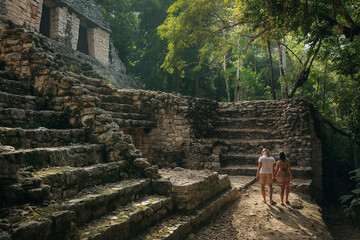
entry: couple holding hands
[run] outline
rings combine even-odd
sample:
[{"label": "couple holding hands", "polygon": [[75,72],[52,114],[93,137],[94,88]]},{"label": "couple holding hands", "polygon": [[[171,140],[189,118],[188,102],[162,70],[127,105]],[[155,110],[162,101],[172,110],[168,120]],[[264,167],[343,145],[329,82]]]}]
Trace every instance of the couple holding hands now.
[{"label": "couple holding hands", "polygon": [[259,164],[256,177],[259,181],[260,178],[261,188],[261,192],[265,204],[266,202],[265,184],[267,183],[269,187],[269,196],[271,205],[275,205],[277,203],[272,200],[273,190],[273,181],[276,179],[281,189],[280,194],[281,205],[284,205],[284,191],[285,193],[285,204],[291,205],[288,199],[289,193],[289,184],[292,180],[292,176],[290,168],[290,161],[286,159],[284,152],[280,152],[280,157],[279,155],[280,160],[276,162],[276,169],[274,173],[275,159],[270,156],[270,151],[266,148],[262,150],[262,156],[258,159]]}]

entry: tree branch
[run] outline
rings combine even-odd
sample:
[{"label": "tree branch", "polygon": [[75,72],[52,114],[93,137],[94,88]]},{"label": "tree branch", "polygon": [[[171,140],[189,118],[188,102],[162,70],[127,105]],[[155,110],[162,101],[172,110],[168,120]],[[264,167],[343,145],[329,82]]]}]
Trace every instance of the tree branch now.
[{"label": "tree branch", "polygon": [[341,1],[342,0],[337,0],[336,3],[337,6],[340,10],[346,20],[352,29],[353,28],[355,27],[355,24],[351,17],[346,10]]},{"label": "tree branch", "polygon": [[294,55],[298,60],[301,64],[302,66],[303,64],[303,63],[301,59],[290,49],[287,45],[281,42],[281,46],[282,45]]},{"label": "tree branch", "polygon": [[246,45],[244,49],[244,52],[246,55],[249,45],[253,42],[259,37],[267,31],[271,29],[272,29],[272,27],[274,26],[270,25],[266,27],[261,31],[250,39],[248,43]]},{"label": "tree branch", "polygon": [[[312,64],[320,49],[321,43],[322,43],[321,40],[318,39],[314,41],[315,42],[311,45],[311,49],[308,51],[312,51],[318,42],[318,45],[315,51],[311,60],[310,60],[311,56],[312,55],[309,55],[303,66],[303,68],[299,76],[296,81],[294,86],[291,92],[289,97],[292,98],[294,95],[297,89],[298,88],[302,86],[307,81],[310,71]],[[307,66],[309,62],[310,61],[310,62],[309,66]]]}]

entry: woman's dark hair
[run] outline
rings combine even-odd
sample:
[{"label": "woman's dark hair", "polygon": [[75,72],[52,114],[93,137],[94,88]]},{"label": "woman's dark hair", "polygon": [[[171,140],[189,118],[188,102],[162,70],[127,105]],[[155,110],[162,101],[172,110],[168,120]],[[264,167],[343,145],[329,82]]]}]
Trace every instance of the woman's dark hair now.
[{"label": "woman's dark hair", "polygon": [[280,152],[280,159],[281,161],[285,161],[286,157],[285,158],[285,153],[284,152]]}]

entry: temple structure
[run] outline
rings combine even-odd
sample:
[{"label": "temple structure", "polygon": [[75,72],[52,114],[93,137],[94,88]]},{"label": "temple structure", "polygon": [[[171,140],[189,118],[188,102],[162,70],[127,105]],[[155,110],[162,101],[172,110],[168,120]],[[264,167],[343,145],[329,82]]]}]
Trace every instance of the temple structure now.
[{"label": "temple structure", "polygon": [[139,88],[140,86],[134,79],[126,75],[126,69],[116,52],[112,44],[110,37],[111,31],[109,25],[106,21],[93,0],[0,0],[0,30],[4,28],[4,23],[9,20],[14,24],[22,26],[26,29],[38,32],[52,40],[51,42],[59,53],[63,54],[65,62],[69,68],[79,74],[91,77],[102,78],[112,85],[121,88]]}]

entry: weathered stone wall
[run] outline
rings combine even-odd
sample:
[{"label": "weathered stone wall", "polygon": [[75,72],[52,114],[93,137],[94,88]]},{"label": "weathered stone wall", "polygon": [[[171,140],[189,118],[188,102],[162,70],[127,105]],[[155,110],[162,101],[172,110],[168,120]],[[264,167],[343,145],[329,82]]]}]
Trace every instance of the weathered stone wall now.
[{"label": "weathered stone wall", "polygon": [[72,13],[70,18],[71,18],[72,23],[71,26],[70,34],[71,46],[72,49],[76,50],[77,48],[78,41],[79,37],[80,19],[75,13]]},{"label": "weathered stone wall", "polygon": [[7,14],[6,5],[6,0],[0,0],[0,15],[6,15]]},{"label": "weathered stone wall", "polygon": [[99,28],[92,28],[88,30],[88,37],[89,51],[89,55],[94,57],[104,64],[107,65],[109,61],[109,38],[110,34],[107,32]]},{"label": "weathered stone wall", "polygon": [[55,47],[57,52],[62,54],[68,69],[78,74],[101,79],[105,82],[119,88],[133,88],[137,89],[142,87],[137,83],[135,79],[127,75],[126,74],[126,68],[117,55],[116,51],[110,43],[110,54],[111,58],[109,64],[105,65],[98,60],[90,56],[75,50],[61,43],[51,40],[50,39],[51,44]]},{"label": "weathered stone wall", "polygon": [[[70,69],[78,74],[82,74],[86,76],[103,79],[106,83],[111,84],[119,88],[141,88],[141,86],[133,77],[126,75],[126,69],[124,65],[121,61],[110,39],[110,30],[109,25],[104,19],[97,7],[94,1],[76,0],[66,0],[58,1],[48,0],[43,2],[50,8],[50,38],[56,41],[51,42],[58,52],[64,55],[67,65]],[[7,0],[0,0],[0,30],[6,29],[6,20],[12,21],[15,25],[19,25],[31,30],[39,32],[42,12],[43,0],[17,0],[13,1]],[[81,18],[81,23],[88,31],[88,46],[89,56],[77,51],[78,46],[80,23]]]},{"label": "weathered stone wall", "polygon": [[[137,90],[119,90],[118,93],[126,98],[138,107],[140,113],[150,116],[150,119],[156,122],[156,128],[148,129],[139,129],[135,131],[133,128],[123,129],[126,133],[131,134],[135,144],[149,160],[149,161],[162,167],[188,166],[187,160],[191,151],[194,139],[201,136],[206,136],[214,126],[216,119],[216,112],[217,104],[214,100],[185,97],[179,94],[171,94],[167,93]],[[192,161],[196,162],[196,159],[192,159]]]},{"label": "weathered stone wall", "polygon": [[108,21],[107,23],[93,0],[85,0],[87,1],[81,0],[61,0],[59,1],[65,4],[72,10],[76,12],[80,15],[87,19],[97,26],[109,32],[111,32]]},{"label": "weathered stone wall", "polygon": [[313,188],[311,193],[314,198],[321,202],[324,200],[323,181],[323,164],[322,143],[317,133],[319,132],[320,128],[321,127],[317,126],[318,121],[317,114],[312,106],[310,106],[312,113],[310,121],[311,133],[311,140],[312,138],[311,145],[312,150],[311,159],[311,166],[313,171],[312,178],[312,182]]},{"label": "weathered stone wall", "polygon": [[24,26],[34,30],[39,31],[41,18],[43,0],[6,0],[5,3],[6,4],[5,9],[0,14],[6,14],[7,18],[16,24]]},{"label": "weathered stone wall", "polygon": [[[87,17],[86,21],[88,29],[89,55],[97,59],[101,62],[106,65],[109,63],[109,39],[111,30],[96,6],[93,1],[78,1],[60,1],[61,5],[60,6],[58,1],[58,6],[50,8],[50,38],[69,46],[76,51],[79,37],[80,18]],[[1,9],[0,16],[3,16],[18,25],[24,26],[31,30],[39,31],[42,12],[43,0],[24,0],[6,1],[2,0],[1,5],[5,9]]]},{"label": "weathered stone wall", "polygon": [[[298,99],[275,101],[256,101],[236,103],[219,103],[206,99],[201,99],[186,97],[176,94],[134,90],[118,90],[118,94],[129,101],[125,103],[136,105],[138,113],[147,115],[152,121],[156,122],[156,127],[144,128],[129,127],[121,129],[131,135],[135,144],[151,162],[161,167],[171,167],[180,166],[195,169],[210,168],[215,170],[221,168],[221,156],[230,152],[249,156],[251,163],[242,163],[255,166],[263,148],[269,148],[276,160],[280,151],[284,151],[294,167],[305,170],[311,168],[314,164],[321,165],[322,160],[316,147],[316,140],[312,134],[312,122],[311,105],[304,99]],[[234,127],[228,127],[224,135],[223,121],[227,119],[227,115],[235,115],[235,120],[241,117],[243,126],[235,122],[228,122]],[[320,181],[316,184],[321,185]]]},{"label": "weathered stone wall", "polygon": [[69,46],[76,51],[79,37],[80,18],[66,7],[57,7],[50,9],[50,38],[63,43]]}]

